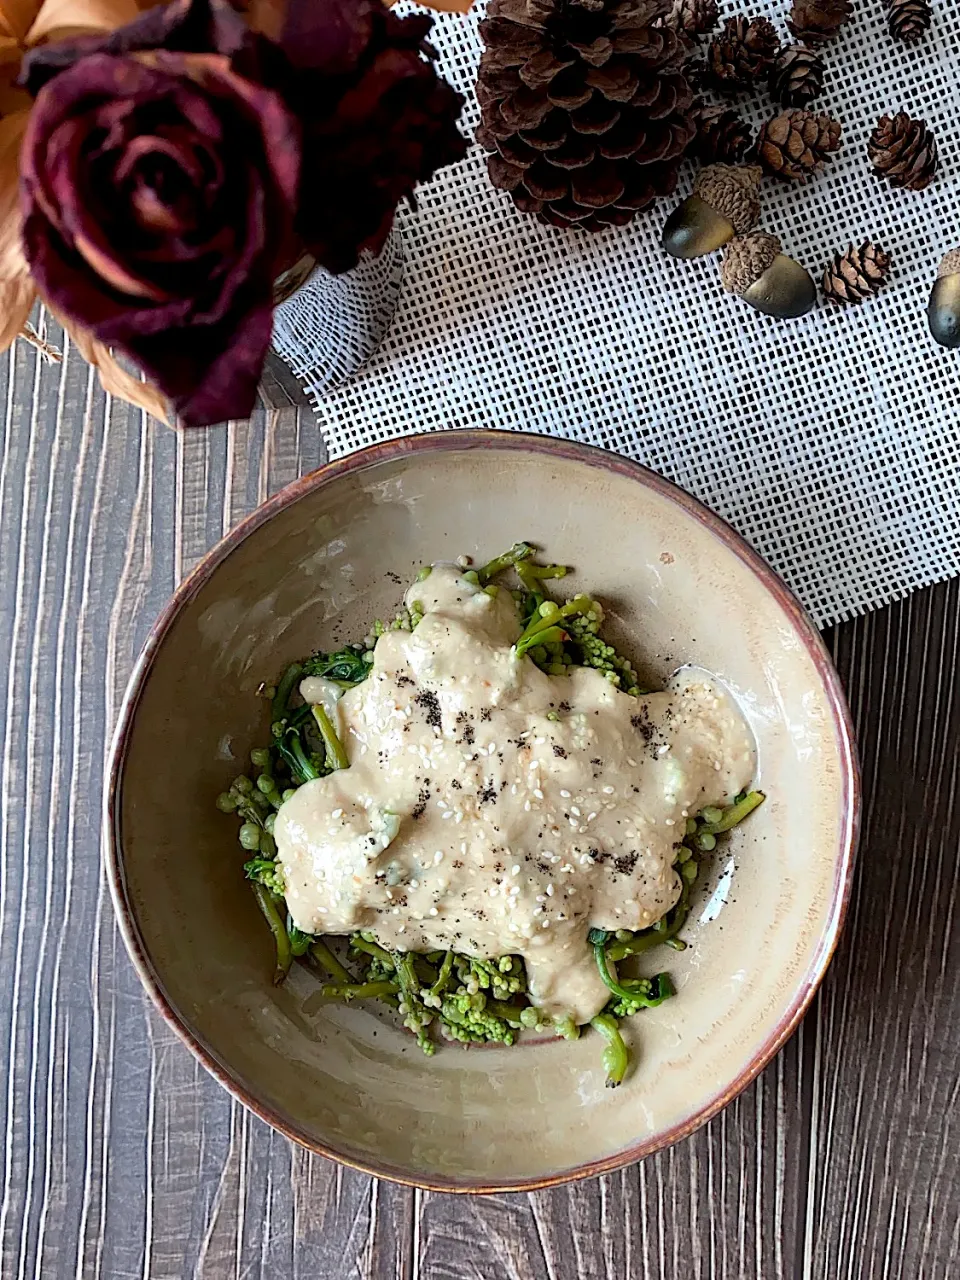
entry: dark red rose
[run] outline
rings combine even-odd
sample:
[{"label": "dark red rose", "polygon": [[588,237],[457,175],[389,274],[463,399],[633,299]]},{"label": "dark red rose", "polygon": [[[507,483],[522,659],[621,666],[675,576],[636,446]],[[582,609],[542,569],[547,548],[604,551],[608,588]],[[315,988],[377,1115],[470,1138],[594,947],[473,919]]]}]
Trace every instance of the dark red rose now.
[{"label": "dark red rose", "polygon": [[38,94],[21,154],[24,247],[37,284],[54,306],[103,342],[127,352],[171,400],[188,426],[250,414],[272,327],[272,284],[290,255],[300,160],[300,127],[274,91],[238,76],[225,56],[160,51],[121,56],[90,51],[50,79]]},{"label": "dark red rose", "polygon": [[93,51],[121,54],[158,48],[184,53],[219,53],[228,57],[234,73],[276,90],[301,124],[303,149],[295,228],[301,240],[323,266],[334,273],[352,269],[364,249],[378,251],[390,229],[397,204],[442,167],[463,158],[468,144],[456,127],[464,99],[434,70],[435,51],[425,42],[433,20],[424,14],[398,18],[379,0],[288,0],[278,42],[251,31],[240,13],[226,0],[174,0],[172,4],[146,11],[137,20],[105,37],[38,47],[25,56],[22,82],[34,95],[67,66]]},{"label": "dark red rose", "polygon": [[271,280],[290,261],[293,240],[333,273],[352,269],[364,250],[378,251],[390,230],[397,205],[441,167],[463,157],[467,143],[455,127],[464,99],[437,75],[426,36],[433,22],[427,16],[396,17],[378,0],[289,0],[278,41],[252,30],[228,0],[176,0],[107,35],[38,47],[25,56],[21,81],[37,98],[21,164],[26,246],[35,277],[53,304],[105,342],[127,351],[171,398],[187,423],[209,422],[249,413],[271,333]]}]

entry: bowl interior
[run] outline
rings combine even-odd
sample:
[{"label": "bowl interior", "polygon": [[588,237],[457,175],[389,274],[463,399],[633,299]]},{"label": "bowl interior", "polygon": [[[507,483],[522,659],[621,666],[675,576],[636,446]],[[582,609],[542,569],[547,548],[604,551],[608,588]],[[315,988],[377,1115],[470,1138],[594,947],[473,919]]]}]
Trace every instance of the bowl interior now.
[{"label": "bowl interior", "polygon": [[[116,886],[125,928],[146,979],[221,1077],[269,1120],[319,1150],[389,1175],[456,1188],[521,1185],[611,1167],[689,1129],[745,1083],[783,1038],[823,968],[838,924],[852,840],[853,767],[829,683],[829,667],[780,587],[692,502],[636,468],[570,445],[457,433],[425,445],[401,441],[351,469],[341,464],[296,485],[297,500],[274,501],[249,533],[188,585],[182,605],[155,633],[118,736],[113,811]],[[697,890],[685,953],[664,953],[678,996],[629,1022],[637,1066],[620,1090],[605,1090],[597,1038],[470,1050],[450,1047],[425,1060],[409,1037],[363,1007],[322,1006],[313,976],[296,970],[279,990],[272,985],[272,943],[243,878],[234,822],[212,804],[264,736],[269,716],[256,688],[296,656],[364,636],[375,617],[392,615],[411,576],[423,563],[464,553],[484,559],[524,536],[576,570],[564,587],[588,589],[608,605],[611,630],[654,680],[691,661],[716,673],[735,690],[756,734],[766,803],[735,836]]]}]

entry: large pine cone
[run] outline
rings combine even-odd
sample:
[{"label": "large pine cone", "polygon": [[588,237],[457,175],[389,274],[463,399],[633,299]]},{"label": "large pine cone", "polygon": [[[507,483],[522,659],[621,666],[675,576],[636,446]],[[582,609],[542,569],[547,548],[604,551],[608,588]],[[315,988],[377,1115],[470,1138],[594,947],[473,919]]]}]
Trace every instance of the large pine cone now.
[{"label": "large pine cone", "polygon": [[822,291],[827,298],[839,304],[857,304],[876,295],[887,281],[891,260],[889,254],[873,242],[865,241],[858,247],[850,245],[845,253],[837,253],[827,265],[822,276]]},{"label": "large pine cone", "polygon": [[762,125],[757,145],[757,156],[766,171],[776,177],[794,181],[804,181],[821,169],[830,161],[830,154],[840,148],[841,124],[824,114],[817,115],[801,109],[789,109]]},{"label": "large pine cone", "polygon": [[678,168],[695,130],[689,114],[693,95],[681,71],[687,43],[674,30],[650,24],[665,15],[666,0],[492,0],[480,29],[485,46],[480,62],[477,91],[482,117],[476,138],[489,154],[488,171],[494,186],[510,192],[516,207],[558,227],[578,226],[591,231],[628,223],[657,197],[675,189]]},{"label": "large pine cone", "polygon": [[817,53],[800,45],[790,45],[781,50],[771,72],[769,83],[771,95],[786,107],[805,107],[823,92],[824,62]]},{"label": "large pine cone", "polygon": [[787,25],[792,34],[804,44],[817,46],[834,37],[843,25],[850,20],[853,10],[850,0],[794,0],[787,21]]},{"label": "large pine cone", "polygon": [[931,25],[931,11],[930,0],[888,0],[888,27],[892,37],[905,43],[912,43],[918,41]]},{"label": "large pine cone", "polygon": [[932,182],[938,167],[938,155],[936,139],[923,121],[913,119],[902,110],[892,117],[883,115],[868,140],[868,156],[878,174],[884,176],[896,187],[918,191],[924,189]]},{"label": "large pine cone", "polygon": [[737,93],[753,87],[757,81],[767,78],[779,50],[779,39],[773,26],[765,17],[749,19],[741,15],[725,21],[720,33],[711,41],[707,59],[709,84],[722,93]]}]

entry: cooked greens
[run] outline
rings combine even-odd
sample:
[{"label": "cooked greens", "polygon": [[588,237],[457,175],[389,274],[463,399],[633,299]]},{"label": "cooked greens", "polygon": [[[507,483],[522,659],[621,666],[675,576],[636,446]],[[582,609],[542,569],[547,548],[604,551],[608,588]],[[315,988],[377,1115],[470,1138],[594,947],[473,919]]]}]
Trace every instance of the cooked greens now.
[{"label": "cooked greens", "polygon": [[[346,690],[364,682],[372,669],[372,647],[387,630],[413,630],[423,615],[414,603],[388,623],[377,622],[363,643],[312,656],[289,666],[271,690],[270,744],[251,751],[252,776],[241,775],[216,799],[219,808],[240,818],[239,842],[251,856],[243,866],[276,944],[275,982],[283,982],[296,958],[317,971],[325,998],[343,1001],[378,1000],[397,1012],[427,1055],[436,1051],[436,1036],[465,1043],[494,1042],[512,1045],[523,1028],[576,1037],[581,1031],[570,1017],[549,1021],[529,1000],[525,965],[519,956],[481,959],[452,951],[415,952],[384,949],[369,932],[351,934],[342,959],[325,939],[298,930],[286,910],[283,877],[273,833],[276,811],[302,784],[350,765],[330,715],[322,706],[303,703],[298,691],[303,677],[320,676]],[[689,822],[676,846],[675,865],[683,885],[678,901],[653,927],[639,932],[591,929],[588,938],[600,977],[611,994],[605,1009],[590,1022],[606,1042],[603,1054],[608,1086],[622,1082],[630,1059],[618,1023],[645,1008],[655,1007],[674,994],[668,974],[630,978],[616,967],[660,943],[683,950],[679,934],[690,910],[690,895],[703,856],[764,799],[760,792],[742,793],[726,808],[708,808]],[[463,576],[492,595],[509,587],[495,578],[513,570],[520,582],[513,591],[523,628],[515,646],[549,675],[560,676],[574,666],[590,666],[631,696],[643,692],[633,665],[602,638],[603,609],[583,593],[560,604],[546,595],[545,583],[565,577],[565,566],[536,563],[532,545],[522,541],[478,570],[465,570]]]}]

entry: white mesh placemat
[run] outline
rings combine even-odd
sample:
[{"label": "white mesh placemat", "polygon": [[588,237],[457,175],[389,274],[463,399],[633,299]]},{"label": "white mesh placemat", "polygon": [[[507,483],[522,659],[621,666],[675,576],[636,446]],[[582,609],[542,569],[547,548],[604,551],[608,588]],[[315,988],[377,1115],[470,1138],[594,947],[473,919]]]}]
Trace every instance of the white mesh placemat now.
[{"label": "white mesh placemat", "polygon": [[[934,0],[934,27],[917,48],[895,44],[886,32],[882,0],[857,0],[856,18],[825,50],[828,87],[816,105],[842,120],[844,146],[829,172],[800,188],[765,181],[762,226],[781,235],[785,250],[818,276],[831,252],[871,236],[894,256],[892,282],[876,301],[844,310],[823,304],[807,318],[781,323],[760,315],[720,290],[717,258],[682,264],[659,250],[659,229],[673,202],[665,200],[631,226],[596,236],[541,227],[489,186],[480,149],[419,194],[419,211],[402,215],[406,267],[400,306],[391,332],[361,374],[318,405],[332,456],[390,437],[425,430],[481,426],[549,432],[604,446],[646,463],[692,491],[731,522],[783,574],[820,623],[840,620],[960,571],[960,354],[936,347],[926,330],[925,305],[941,254],[960,242],[960,0]],[[939,140],[942,171],[923,193],[897,192],[872,177],[865,144],[878,115],[902,108],[927,121]],[[465,126],[472,133],[478,114],[472,90],[480,48],[475,15],[439,17],[433,35],[444,73],[468,96]],[[788,0],[748,6],[771,17],[785,40]],[[743,103],[756,122],[775,111],[765,95]],[[688,172],[678,197],[690,191]]]}]

